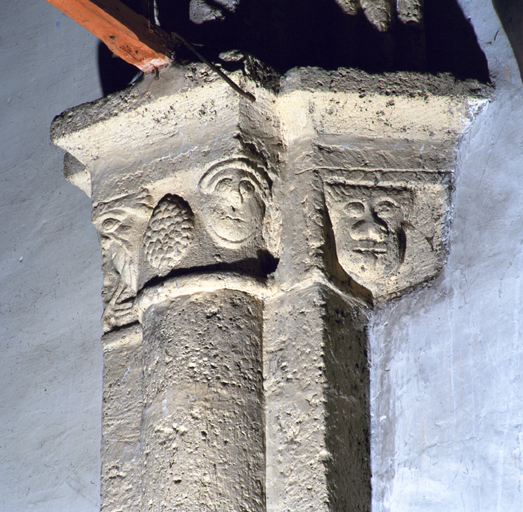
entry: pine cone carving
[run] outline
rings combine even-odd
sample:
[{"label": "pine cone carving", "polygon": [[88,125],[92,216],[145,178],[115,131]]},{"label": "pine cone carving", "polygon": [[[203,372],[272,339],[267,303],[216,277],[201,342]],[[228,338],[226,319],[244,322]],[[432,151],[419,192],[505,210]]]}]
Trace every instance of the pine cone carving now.
[{"label": "pine cone carving", "polygon": [[150,219],[144,236],[145,254],[150,265],[164,273],[173,268],[183,257],[193,237],[194,223],[194,217],[190,207],[186,201],[177,195],[166,194],[160,201],[155,208]]}]

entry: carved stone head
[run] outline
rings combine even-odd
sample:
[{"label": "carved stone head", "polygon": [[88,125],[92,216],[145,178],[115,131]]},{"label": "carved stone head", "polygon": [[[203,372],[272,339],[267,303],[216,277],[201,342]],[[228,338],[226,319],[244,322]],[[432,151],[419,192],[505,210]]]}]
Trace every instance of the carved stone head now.
[{"label": "carved stone head", "polygon": [[406,248],[406,236],[404,226],[406,214],[411,207],[412,199],[410,191],[405,189],[339,184],[329,184],[327,188],[327,200],[330,205],[329,210],[337,244],[338,259],[343,268],[350,274],[364,280],[371,276],[382,277],[395,272],[404,261]]},{"label": "carved stone head", "polygon": [[262,228],[268,194],[268,186],[266,178],[254,165],[244,160],[237,159],[215,165],[205,173],[200,181],[199,187],[205,198],[205,214],[211,233],[218,241],[236,245],[246,242],[260,232]]},{"label": "carved stone head", "polygon": [[433,173],[395,173],[384,176],[379,172],[346,172],[337,174],[333,171],[324,182],[325,198],[334,236],[338,262],[346,273],[357,282],[371,291],[375,297],[390,295],[434,276],[441,266],[443,250],[442,233],[442,221],[446,206],[446,194],[438,176]]},{"label": "carved stone head", "polygon": [[146,227],[151,210],[151,199],[147,190],[143,190],[139,193],[116,198],[107,202],[101,202],[93,209],[92,220],[97,230],[102,248],[104,279],[102,295],[105,306],[104,315],[102,321],[106,330],[129,322],[132,315],[132,305],[128,300],[136,295],[138,287],[138,276],[142,234]]}]

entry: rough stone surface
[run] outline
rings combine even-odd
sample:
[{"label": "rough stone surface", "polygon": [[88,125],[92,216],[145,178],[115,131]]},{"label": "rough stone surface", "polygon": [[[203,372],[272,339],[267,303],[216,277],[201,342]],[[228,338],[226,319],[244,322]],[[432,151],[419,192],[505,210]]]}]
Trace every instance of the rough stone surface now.
[{"label": "rough stone surface", "polygon": [[263,319],[261,301],[240,292],[224,290],[220,292],[197,294],[150,307],[144,314],[144,358],[145,404],[142,438],[145,455],[142,488],[145,510],[157,511],[172,510],[188,511],[255,512],[265,510],[265,447],[262,382],[262,341]]},{"label": "rough stone surface", "polygon": [[366,355],[367,342],[365,332],[366,319],[359,306],[348,302],[337,293],[323,286],[315,286],[292,291],[274,298],[267,307],[266,316],[264,361],[267,425],[267,510],[272,512],[283,511],[370,511],[370,455],[368,409],[369,378]]},{"label": "rough stone surface", "polygon": [[102,337],[102,345],[104,349],[104,361],[102,419],[102,466],[101,470],[102,484],[102,512],[116,512],[121,511],[140,512],[142,500],[141,490],[143,463],[143,456],[141,448],[141,431],[142,413],[144,404],[142,330],[140,326],[134,325],[106,334]]},{"label": "rough stone surface", "polygon": [[[117,468],[102,481],[103,508],[131,500],[141,459],[141,510],[208,510],[269,511],[371,510],[369,383],[366,326],[367,309],[437,275],[446,257],[446,224],[455,142],[487,100],[473,95],[404,94],[358,93],[346,87],[313,88],[308,69],[297,69],[287,76],[288,84],[274,91],[237,72],[235,78],[258,98],[253,104],[235,93],[225,82],[204,79],[203,66],[170,69],[158,80],[134,88],[149,99],[108,117],[99,114],[106,102],[82,106],[54,120],[53,139],[83,164],[90,176],[93,220],[99,234],[104,260],[104,330],[110,332],[138,321],[143,325],[143,392],[126,423],[140,426],[140,447],[128,471],[120,443],[111,433],[122,390],[111,383],[127,364],[130,354],[122,353],[123,363],[106,355],[106,396],[104,468]],[[312,70],[316,81],[329,82],[333,73]],[[350,74],[337,73],[338,82],[350,82]]]},{"label": "rough stone surface", "polygon": [[[165,177],[154,183],[146,165],[128,180],[130,191],[122,196],[119,189],[110,191],[112,198],[98,203],[93,212],[93,221],[98,230],[104,258],[104,288],[103,295],[105,306],[103,321],[105,331],[137,321],[132,311],[132,300],[143,286],[150,281],[174,272],[185,273],[190,269],[225,269],[235,265],[241,270],[249,270],[256,274],[264,274],[264,264],[277,256],[278,224],[274,222],[278,214],[274,206],[267,172],[254,160],[243,157],[223,161],[209,167],[200,166],[177,170],[176,162],[164,161],[155,166],[154,177]],[[103,190],[99,182],[94,183]],[[134,194],[131,186],[138,190]]]}]

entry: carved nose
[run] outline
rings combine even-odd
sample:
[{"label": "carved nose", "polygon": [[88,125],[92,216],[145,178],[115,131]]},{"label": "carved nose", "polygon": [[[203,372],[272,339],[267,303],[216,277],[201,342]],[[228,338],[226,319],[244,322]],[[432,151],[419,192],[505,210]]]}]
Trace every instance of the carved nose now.
[{"label": "carved nose", "polygon": [[242,196],[240,191],[238,190],[231,190],[230,192],[229,199],[231,207],[233,211],[240,206],[243,202],[243,196]]},{"label": "carved nose", "polygon": [[350,230],[350,234],[353,239],[361,241],[365,240],[379,243],[385,241],[388,235],[388,231],[386,227],[378,223],[374,220],[360,220],[354,224]]}]

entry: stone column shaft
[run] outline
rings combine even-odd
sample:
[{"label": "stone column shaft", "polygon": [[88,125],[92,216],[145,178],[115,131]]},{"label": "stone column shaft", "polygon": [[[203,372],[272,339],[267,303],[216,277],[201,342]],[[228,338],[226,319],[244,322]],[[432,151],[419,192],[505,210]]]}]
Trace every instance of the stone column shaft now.
[{"label": "stone column shaft", "polygon": [[142,330],[138,323],[106,334],[101,338],[104,351],[103,397],[102,412],[103,417],[102,430],[102,512],[142,512],[142,482],[143,456],[141,444],[141,427],[143,404],[143,375]]},{"label": "stone column shaft", "polygon": [[158,512],[162,511],[265,512],[265,461],[262,374],[262,305],[259,299],[237,291],[222,290],[181,297],[149,307],[143,315],[144,339],[145,406],[142,439],[145,454],[143,484],[144,511]]},{"label": "stone column shaft", "polygon": [[296,511],[370,511],[370,452],[368,398],[369,394],[369,378],[366,357],[365,317],[356,307],[335,291],[321,284],[311,284],[308,288],[287,292],[272,300],[267,311],[265,362],[266,381],[265,385],[267,420],[267,510],[271,512]]}]

